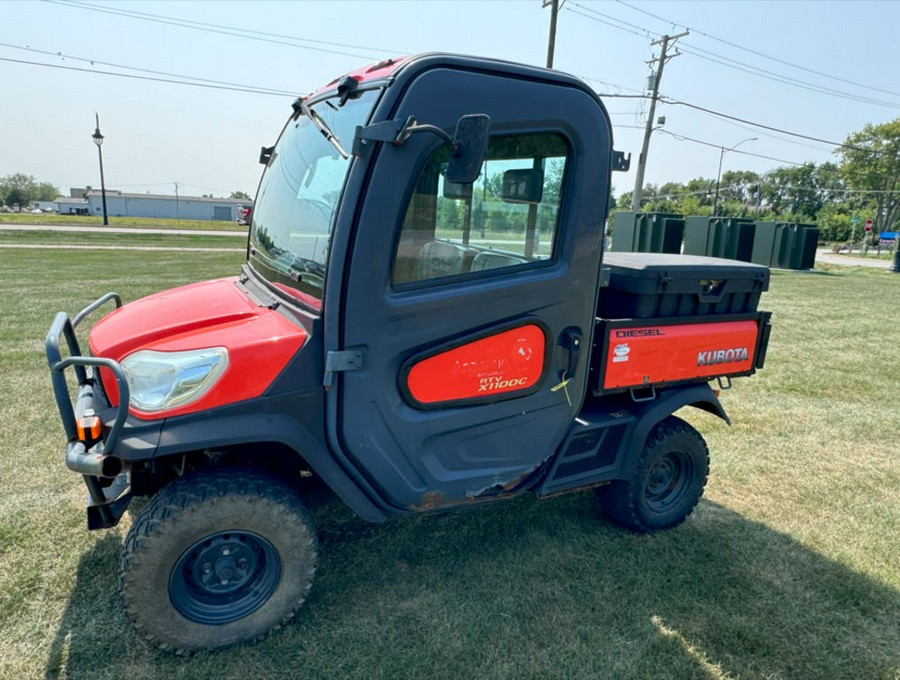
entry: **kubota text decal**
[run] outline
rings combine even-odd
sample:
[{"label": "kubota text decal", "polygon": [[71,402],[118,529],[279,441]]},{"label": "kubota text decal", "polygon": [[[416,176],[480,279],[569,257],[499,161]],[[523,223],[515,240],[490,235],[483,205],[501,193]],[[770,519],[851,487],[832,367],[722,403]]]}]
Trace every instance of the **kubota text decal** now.
[{"label": "kubota text decal", "polygon": [[758,332],[757,321],[737,321],[687,324],[634,328],[612,328],[609,332],[608,344],[609,348],[603,383],[604,389],[609,389],[666,383],[696,378],[707,378],[744,372],[753,369]]},{"label": "kubota text decal", "polygon": [[488,398],[506,393],[527,390],[536,385],[541,377],[544,363],[545,338],[540,326],[529,324],[476,340],[424,359],[414,364],[406,377],[407,387],[412,397],[422,405],[471,399]]}]

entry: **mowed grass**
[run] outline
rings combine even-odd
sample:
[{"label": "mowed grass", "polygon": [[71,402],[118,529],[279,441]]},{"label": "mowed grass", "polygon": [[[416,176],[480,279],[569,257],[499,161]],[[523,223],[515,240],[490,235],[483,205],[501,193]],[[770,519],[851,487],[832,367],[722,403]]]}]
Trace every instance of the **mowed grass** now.
[{"label": "mowed grass", "polygon": [[[174,229],[246,231],[247,227],[239,225],[235,222],[216,220],[189,220],[164,218],[122,217],[110,216],[108,222],[110,227],[147,227],[157,229]],[[0,213],[0,227],[4,224],[25,225],[59,225],[93,227],[103,227],[101,216],[84,216],[50,213],[33,214],[29,213]]]},{"label": "mowed grass", "polygon": [[0,249],[5,245],[17,248],[29,245],[69,247],[82,248],[90,246],[125,248],[200,248],[233,249],[237,251],[246,252],[247,232],[237,232],[233,235],[220,235],[201,233],[180,234],[176,233],[105,233],[100,231],[66,232],[49,230],[43,231],[19,231],[4,229],[0,223]]},{"label": "mowed grass", "polygon": [[309,600],[290,624],[261,643],[182,659],[155,652],[136,638],[120,607],[117,582],[118,556],[128,523],[101,533],[85,531],[83,482],[62,463],[63,435],[50,390],[42,339],[57,310],[75,311],[110,289],[129,299],[181,283],[237,273],[240,253],[111,252],[0,249],[0,415],[5,426],[0,479],[0,678],[150,678],[900,678],[900,452],[900,275],[860,269],[833,269],[808,273],[776,273],[762,306],[775,312],[766,370],[739,382],[721,397],[735,424],[730,428],[711,416],[690,411],[684,413],[707,437],[714,461],[706,496],[692,517],[678,529],[650,536],[634,535],[607,522],[589,491],[542,501],[530,497],[460,512],[367,525],[335,501],[314,508],[320,539],[320,565]]}]

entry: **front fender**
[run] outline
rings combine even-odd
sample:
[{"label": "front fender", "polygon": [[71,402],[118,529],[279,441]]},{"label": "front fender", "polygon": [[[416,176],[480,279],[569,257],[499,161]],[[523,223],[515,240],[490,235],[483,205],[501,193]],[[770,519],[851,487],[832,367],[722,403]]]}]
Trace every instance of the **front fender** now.
[{"label": "front fender", "polygon": [[715,393],[709,385],[705,383],[686,387],[672,388],[657,391],[657,398],[645,405],[635,413],[636,421],[632,431],[632,436],[624,455],[619,478],[630,479],[633,475],[644,446],[651,431],[658,423],[684,406],[692,406],[716,415],[730,425],[731,421]]},{"label": "front fender", "polygon": [[321,432],[324,421],[321,394],[295,394],[261,398],[202,413],[183,416],[166,420],[160,433],[158,447],[153,454],[154,458],[208,449],[218,449],[259,442],[276,442],[284,445],[301,456],[315,474],[321,478],[347,506],[363,519],[373,522],[381,522],[386,518],[337,463],[316,432]]}]

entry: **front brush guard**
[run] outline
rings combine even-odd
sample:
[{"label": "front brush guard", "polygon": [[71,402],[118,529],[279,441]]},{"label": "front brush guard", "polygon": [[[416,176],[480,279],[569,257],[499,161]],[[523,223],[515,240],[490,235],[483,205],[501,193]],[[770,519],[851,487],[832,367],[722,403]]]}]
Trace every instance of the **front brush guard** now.
[{"label": "front brush guard", "polygon": [[[55,398],[67,439],[66,466],[82,475],[89,492],[87,511],[89,528],[110,527],[116,524],[126,509],[131,497],[127,473],[121,472],[121,462],[112,456],[127,418],[130,393],[127,380],[122,365],[112,359],[91,357],[82,353],[75,331],[79,324],[90,314],[112,299],[117,309],[123,305],[119,294],[110,292],[86,307],[73,318],[63,311],[58,313],[45,339],[45,346]],[[93,369],[104,366],[112,372],[118,387],[119,401],[112,424],[105,439],[89,447],[77,439],[77,419],[94,406],[94,384],[97,379]],[[74,370],[78,387],[77,397],[73,405],[65,373],[71,366]],[[62,357],[61,340],[64,336],[68,353],[66,358]]]}]

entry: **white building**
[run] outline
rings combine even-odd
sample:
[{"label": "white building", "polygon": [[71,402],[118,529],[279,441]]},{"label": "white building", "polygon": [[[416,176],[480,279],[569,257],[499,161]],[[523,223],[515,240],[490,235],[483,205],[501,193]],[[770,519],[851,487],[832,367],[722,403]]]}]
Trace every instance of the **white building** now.
[{"label": "white building", "polygon": [[[112,190],[106,190],[107,215],[111,217],[137,217],[202,220],[234,221],[242,215],[244,206],[250,207],[252,202],[238,199],[130,193]],[[102,216],[103,212],[101,190],[92,189],[84,193],[89,215]],[[69,212],[72,206],[59,207],[60,212]]]},{"label": "white building", "polygon": [[70,214],[85,215],[89,214],[89,204],[84,198],[70,197],[64,197],[60,196],[54,202],[55,210],[61,214]]}]

